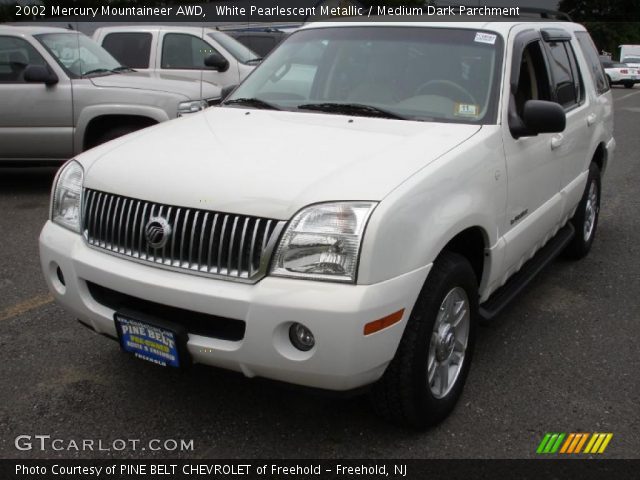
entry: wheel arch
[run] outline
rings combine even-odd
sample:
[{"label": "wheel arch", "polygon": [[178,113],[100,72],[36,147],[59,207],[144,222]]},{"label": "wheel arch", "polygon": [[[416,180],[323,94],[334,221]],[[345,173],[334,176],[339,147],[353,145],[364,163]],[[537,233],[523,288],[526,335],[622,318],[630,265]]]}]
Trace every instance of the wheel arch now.
[{"label": "wheel arch", "polygon": [[449,236],[449,240],[443,246],[436,257],[436,260],[444,251],[457,254],[465,258],[470,264],[476,276],[478,286],[482,286],[488,271],[488,254],[490,243],[489,236],[486,230],[477,224],[463,229],[458,232]]},{"label": "wheel arch", "polygon": [[115,127],[127,125],[139,128],[144,128],[159,123],[155,119],[142,115],[120,114],[106,114],[92,118],[88,123],[84,131],[82,146],[83,151],[98,145],[98,140],[101,134]]},{"label": "wheel arch", "polygon": [[603,174],[607,166],[608,157],[608,153],[604,142],[600,142],[597,146],[591,158],[591,162],[596,164],[599,168]]},{"label": "wheel arch", "polygon": [[86,136],[87,128],[95,121],[103,117],[112,117],[145,119],[149,122],[149,125],[166,121],[171,118],[163,108],[140,105],[124,105],[102,104],[89,106],[81,110],[77,118],[74,136],[74,151],[76,154],[86,150]]}]

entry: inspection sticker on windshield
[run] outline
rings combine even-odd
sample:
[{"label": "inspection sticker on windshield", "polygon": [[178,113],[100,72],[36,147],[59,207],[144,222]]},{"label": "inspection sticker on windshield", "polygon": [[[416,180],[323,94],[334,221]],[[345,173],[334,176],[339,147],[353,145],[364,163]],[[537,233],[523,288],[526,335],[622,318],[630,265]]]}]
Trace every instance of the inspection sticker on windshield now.
[{"label": "inspection sticker on windshield", "polygon": [[487,44],[494,45],[496,41],[497,35],[488,33],[478,32],[477,32],[475,36],[475,42],[483,43]]},{"label": "inspection sticker on windshield", "polygon": [[454,113],[456,116],[467,117],[473,118],[478,116],[479,112],[479,106],[474,104],[466,104],[456,103]]}]

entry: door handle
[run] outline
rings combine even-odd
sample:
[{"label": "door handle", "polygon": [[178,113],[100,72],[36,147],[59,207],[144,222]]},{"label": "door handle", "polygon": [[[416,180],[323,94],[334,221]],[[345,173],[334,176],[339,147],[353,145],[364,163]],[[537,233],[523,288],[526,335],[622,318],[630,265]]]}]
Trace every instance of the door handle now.
[{"label": "door handle", "polygon": [[596,121],[597,119],[597,115],[594,113],[591,114],[587,116],[587,124],[588,126],[592,126]]},{"label": "door handle", "polygon": [[562,146],[564,140],[564,136],[561,134],[557,135],[552,138],[550,143],[551,145],[551,149],[554,150]]}]

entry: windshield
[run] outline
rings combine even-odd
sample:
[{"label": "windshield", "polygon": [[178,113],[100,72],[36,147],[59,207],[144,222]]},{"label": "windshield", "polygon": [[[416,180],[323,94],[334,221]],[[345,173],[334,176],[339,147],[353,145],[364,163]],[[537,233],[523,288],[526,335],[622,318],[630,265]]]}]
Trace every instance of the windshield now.
[{"label": "windshield", "polygon": [[[225,103],[238,104],[249,99],[258,99],[278,109],[323,112],[352,114],[357,110],[365,116],[373,112],[378,116],[428,121],[442,121],[466,123],[496,123],[498,77],[502,58],[502,41],[500,36],[494,33],[463,29],[412,27],[349,27],[345,26],[302,30],[293,34],[271,53],[240,86]],[[366,110],[361,106],[376,107]]]},{"label": "windshield", "polygon": [[207,35],[216,41],[233,56],[237,60],[242,63],[246,63],[251,61],[260,59],[259,55],[247,47],[228,35],[222,32],[212,32]]},{"label": "windshield", "polygon": [[38,39],[55,58],[58,63],[73,77],[77,78],[89,74],[109,74],[113,70],[121,67],[120,63],[115,59],[104,49],[92,40],[82,34],[75,32],[63,33],[45,34],[37,35]]}]

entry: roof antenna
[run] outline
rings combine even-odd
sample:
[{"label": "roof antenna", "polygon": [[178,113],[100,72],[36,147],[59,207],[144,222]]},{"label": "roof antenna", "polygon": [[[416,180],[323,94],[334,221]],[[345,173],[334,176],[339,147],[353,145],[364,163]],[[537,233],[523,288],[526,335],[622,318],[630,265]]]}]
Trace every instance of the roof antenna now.
[{"label": "roof antenna", "polygon": [[74,29],[71,23],[68,23],[67,28],[66,26],[67,30],[74,30]]}]

